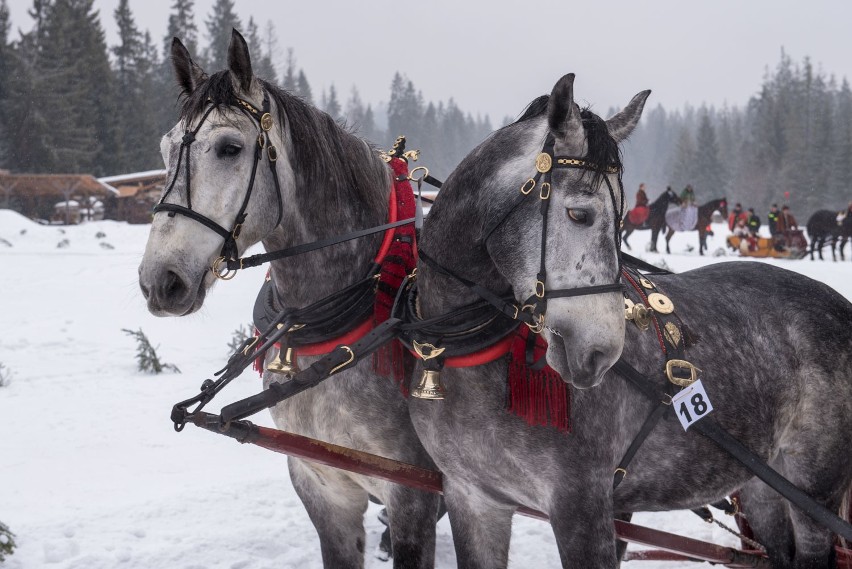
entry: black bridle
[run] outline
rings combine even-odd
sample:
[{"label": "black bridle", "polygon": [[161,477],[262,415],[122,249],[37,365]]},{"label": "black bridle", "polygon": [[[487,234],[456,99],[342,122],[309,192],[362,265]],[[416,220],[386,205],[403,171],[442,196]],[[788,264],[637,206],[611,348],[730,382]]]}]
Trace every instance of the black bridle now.
[{"label": "black bridle", "polygon": [[[555,137],[549,133],[541,151],[536,158],[536,174],[523,184],[518,195],[506,211],[486,226],[482,238],[483,247],[496,229],[531,195],[537,186],[541,205],[540,210],[542,221],[540,264],[534,287],[534,293],[520,306],[508,302],[486,288],[460,276],[441,265],[421,249],[420,258],[439,272],[452,277],[505,314],[528,325],[532,331],[538,333],[543,331],[548,298],[563,298],[606,293],[622,292],[625,288],[621,282],[622,257],[620,251],[620,231],[619,220],[623,218],[624,200],[619,165],[599,165],[578,157],[554,155]],[[546,265],[547,237],[547,224],[552,187],[551,178],[554,169],[580,169],[602,173],[609,192],[615,214],[614,234],[618,261],[618,268],[614,282],[610,284],[551,290],[546,289],[547,270]],[[619,199],[609,179],[608,174],[618,174]]]},{"label": "black bridle", "polygon": [[[210,114],[218,106],[212,102],[195,128],[191,130],[187,127],[181,143],[178,159],[174,175],[159,203],[153,209],[153,213],[167,211],[170,218],[179,213],[204,225],[224,238],[224,242],[220,255],[214,262],[211,268],[216,276],[223,279],[233,278],[235,272],[229,264],[238,261],[239,253],[236,240],[239,236],[244,222],[247,216],[246,211],[253,191],[258,165],[266,149],[270,169],[274,182],[278,208],[278,216],[275,227],[279,225],[283,216],[283,204],[276,164],[278,153],[276,148],[269,139],[268,132],[272,129],[273,121],[270,111],[269,95],[265,93],[261,111],[245,100],[236,98],[233,105],[257,122],[260,128],[255,145],[254,160],[248,185],[243,201],[235,217],[232,229],[228,230],[206,216],[192,209],[191,190],[190,148],[202,126]],[[186,154],[185,167],[187,206],[164,202],[174,188],[179,175],[184,153]]]}]

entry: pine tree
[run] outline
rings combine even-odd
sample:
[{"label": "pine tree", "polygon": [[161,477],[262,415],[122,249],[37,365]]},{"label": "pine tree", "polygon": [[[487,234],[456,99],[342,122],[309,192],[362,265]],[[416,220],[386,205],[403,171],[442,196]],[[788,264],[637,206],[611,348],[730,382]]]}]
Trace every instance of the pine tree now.
[{"label": "pine tree", "polygon": [[6,0],[0,0],[0,77],[5,78],[0,83],[0,168],[8,164],[8,150],[7,143],[9,135],[7,103],[9,99],[9,91],[8,82],[16,80],[11,75],[12,68],[13,48],[9,41],[10,19],[9,9]]},{"label": "pine tree", "polygon": [[313,100],[312,91],[304,71],[300,69],[296,82],[295,94],[300,97],[306,102],[313,105]]},{"label": "pine tree", "polygon": [[254,21],[253,17],[250,17],[246,28],[246,39],[252,59],[252,68],[255,75],[268,81],[274,84],[277,82],[276,73],[269,52],[265,49],[269,42],[261,38],[257,24]]},{"label": "pine tree", "polygon": [[209,17],[205,22],[208,34],[209,44],[206,53],[206,63],[212,72],[227,68],[227,51],[233,29],[243,29],[240,21],[234,10],[234,0],[216,0]]},{"label": "pine tree", "polygon": [[693,177],[692,184],[697,194],[699,191],[702,195],[699,201],[703,202],[712,199],[725,196],[727,174],[723,165],[720,160],[715,130],[712,125],[709,114],[706,109],[702,115],[696,138],[696,149],[692,173]]},{"label": "pine tree", "polygon": [[337,97],[336,89],[332,83],[329,89],[328,97],[325,102],[323,110],[334,119],[343,122],[342,109]]},{"label": "pine tree", "polygon": [[692,184],[694,179],[694,169],[696,153],[692,136],[688,128],[684,127],[681,130],[678,140],[675,160],[671,178],[676,191],[684,187],[688,184]]},{"label": "pine tree", "polygon": [[195,59],[200,55],[198,49],[198,29],[195,23],[194,6],[194,0],[174,0],[171,13],[168,20],[168,30],[164,42],[164,49],[163,53],[164,59],[169,59],[171,54],[172,38],[178,37]]},{"label": "pine tree", "polygon": [[103,31],[91,0],[56,0],[52,3],[36,0],[32,12],[37,26],[21,41],[19,62],[20,82],[16,86],[15,99],[24,98],[10,111],[16,115],[17,130],[12,134],[13,146],[11,161],[17,169],[35,172],[83,172],[101,175],[111,170],[115,140],[115,113],[112,78]]},{"label": "pine tree", "polygon": [[294,52],[293,48],[288,48],[287,53],[287,57],[282,82],[282,88],[291,93],[297,93],[298,88]]}]

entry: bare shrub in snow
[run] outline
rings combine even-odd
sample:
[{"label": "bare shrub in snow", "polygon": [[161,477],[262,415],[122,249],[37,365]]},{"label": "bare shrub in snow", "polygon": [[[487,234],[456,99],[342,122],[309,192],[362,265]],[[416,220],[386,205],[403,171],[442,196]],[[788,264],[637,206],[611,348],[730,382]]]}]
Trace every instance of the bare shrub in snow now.
[{"label": "bare shrub in snow", "polygon": [[123,332],[133,337],[137,340],[137,352],[136,357],[139,371],[155,374],[159,374],[166,370],[170,370],[176,373],[180,373],[179,368],[173,364],[162,362],[156,352],[159,347],[153,347],[147,337],[140,328],[137,332],[127,329],[122,329]]},{"label": "bare shrub in snow", "polygon": [[12,374],[8,367],[1,363],[0,364],[0,387],[8,386],[11,380]]},{"label": "bare shrub in snow", "polygon": [[250,323],[245,327],[242,325],[237,329],[232,332],[232,336],[228,346],[232,353],[237,351],[247,339],[253,336],[254,330],[254,325]]},{"label": "bare shrub in snow", "polygon": [[7,556],[12,555],[16,546],[14,539],[14,535],[6,525],[0,522],[0,564],[5,560]]}]

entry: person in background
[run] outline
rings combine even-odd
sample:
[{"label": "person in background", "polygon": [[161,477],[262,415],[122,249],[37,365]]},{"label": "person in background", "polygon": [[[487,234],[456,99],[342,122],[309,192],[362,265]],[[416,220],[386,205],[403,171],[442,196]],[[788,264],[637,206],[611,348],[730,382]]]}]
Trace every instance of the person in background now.
[{"label": "person in background", "polygon": [[693,189],[691,185],[687,185],[681,193],[680,195],[681,201],[681,207],[685,208],[695,205],[695,194]]},{"label": "person in background", "polygon": [[645,190],[645,184],[640,182],[639,188],[636,194],[636,207],[647,207],[649,203],[648,197]]},{"label": "person in background", "polygon": [[790,212],[790,207],[786,204],[782,206],[781,214],[778,219],[776,226],[777,234],[787,235],[789,231],[798,229],[798,225],[795,217]]},{"label": "person in background", "polygon": [[747,222],[749,216],[743,211],[741,203],[736,203],[734,209],[730,213],[728,219],[729,230],[733,232],[739,220],[743,220]]},{"label": "person in background", "polygon": [[648,206],[649,200],[645,190],[645,184],[641,183],[636,194],[636,206],[628,212],[627,218],[630,223],[636,226],[643,226],[649,217],[650,211]]},{"label": "person in background", "polygon": [[770,236],[775,237],[778,233],[777,225],[780,214],[777,204],[772,204],[770,211],[767,215],[768,223],[768,227],[770,234]]},{"label": "person in background", "polygon": [[752,237],[756,237],[759,231],[761,223],[760,218],[756,214],[754,208],[749,208],[748,210],[749,214],[746,223]]}]

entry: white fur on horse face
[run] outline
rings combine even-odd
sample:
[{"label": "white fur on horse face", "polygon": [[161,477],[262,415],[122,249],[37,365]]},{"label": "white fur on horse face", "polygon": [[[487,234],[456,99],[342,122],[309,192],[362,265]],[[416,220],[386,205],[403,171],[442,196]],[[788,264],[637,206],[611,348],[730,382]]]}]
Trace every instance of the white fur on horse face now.
[{"label": "white fur on horse face", "polygon": [[[604,285],[617,282],[618,261],[614,237],[616,218],[611,198],[605,182],[589,194],[591,177],[581,171],[554,171],[548,225],[547,248],[547,289],[552,290]],[[604,374],[619,359],[624,343],[623,295],[616,292],[547,300],[546,324],[561,336],[545,331],[549,342],[548,361],[567,381],[580,388],[592,387],[599,384]],[[580,210],[586,213],[587,221],[581,224],[571,219],[568,210]],[[619,202],[618,182],[615,176],[609,176]]]},{"label": "white fur on horse face", "polygon": [[[197,133],[189,151],[191,185],[189,189],[192,209],[230,230],[247,191],[259,128],[253,119],[234,109],[212,111]],[[223,247],[223,238],[201,223],[182,215],[171,217],[162,213],[154,217],[139,276],[150,282],[160,279],[164,269],[176,273],[197,293],[187,313],[195,312],[203,303],[205,292],[216,280],[210,269]],[[265,153],[258,164],[252,195],[246,210],[247,216],[237,241],[240,253],[261,240],[271,230],[275,217],[268,215],[270,208],[277,208],[274,183],[269,168],[268,157]],[[177,175],[174,188],[165,201],[187,206],[186,153],[176,173],[183,135],[188,127],[182,120],[164,136],[161,142],[161,151],[167,170],[167,184]],[[173,308],[162,308],[149,298],[149,309],[156,315],[174,315]],[[278,148],[281,156],[283,144],[274,128],[270,133],[270,142]],[[235,156],[222,155],[225,145],[238,145],[242,150]],[[283,174],[282,184],[293,177]],[[276,167],[287,162],[279,159]]]}]

